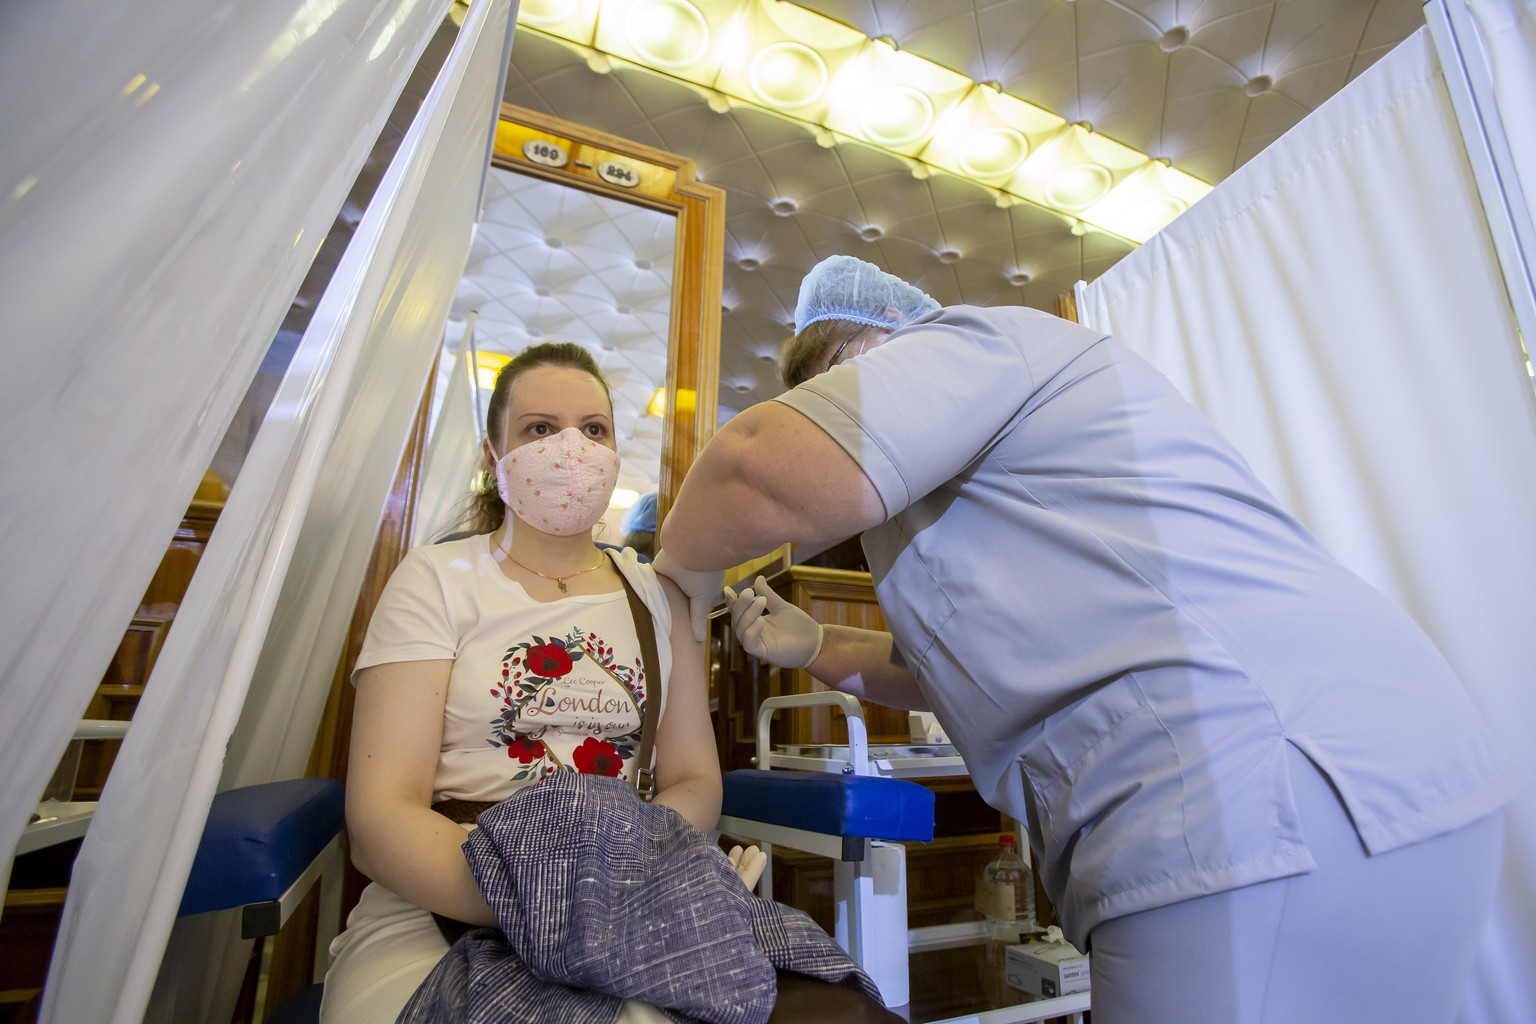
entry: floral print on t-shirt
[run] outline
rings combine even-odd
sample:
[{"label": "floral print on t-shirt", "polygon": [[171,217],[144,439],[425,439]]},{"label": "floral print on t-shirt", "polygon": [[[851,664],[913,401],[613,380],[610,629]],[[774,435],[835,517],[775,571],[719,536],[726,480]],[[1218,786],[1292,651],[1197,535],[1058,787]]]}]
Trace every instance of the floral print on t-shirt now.
[{"label": "floral print on t-shirt", "polygon": [[624,774],[626,763],[636,756],[646,697],[645,677],[641,665],[618,662],[613,647],[596,634],[577,626],[562,638],[532,636],[508,647],[501,661],[501,679],[489,692],[502,703],[499,714],[491,720],[490,746],[505,749],[512,766],[509,781],[533,781],[561,770],[616,777]]}]

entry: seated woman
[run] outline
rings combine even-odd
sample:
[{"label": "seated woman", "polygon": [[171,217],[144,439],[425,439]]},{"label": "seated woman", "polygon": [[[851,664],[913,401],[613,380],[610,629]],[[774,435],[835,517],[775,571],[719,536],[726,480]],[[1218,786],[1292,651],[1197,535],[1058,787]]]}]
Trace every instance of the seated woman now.
[{"label": "seated woman", "polygon": [[[660,700],[655,739],[655,802],[670,806],[700,831],[713,829],[721,809],[721,776],[708,712],[702,648],[691,635],[685,597],[627,550],[598,550],[592,532],[609,503],[618,468],[609,390],[590,354],[575,344],[542,344],[523,351],[499,372],[487,412],[482,481],[467,517],[472,536],[411,551],[390,579],[374,614],[354,675],[356,698],[347,785],[347,819],[354,863],[372,880],[333,946],[321,1017],[328,1024],[391,1022],[449,946],[431,914],[479,925],[496,924],[460,849],[469,826],[433,807],[447,801],[498,801],[552,773],[570,771],[634,778],[645,702]],[[650,610],[658,642],[657,667],[644,663],[624,578]],[[653,1008],[630,1002],[620,1020],[660,1019]]]}]

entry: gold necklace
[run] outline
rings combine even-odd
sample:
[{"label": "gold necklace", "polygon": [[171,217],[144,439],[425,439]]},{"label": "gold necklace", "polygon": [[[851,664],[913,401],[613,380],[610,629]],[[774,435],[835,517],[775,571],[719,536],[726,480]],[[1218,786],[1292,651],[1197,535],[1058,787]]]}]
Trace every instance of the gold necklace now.
[{"label": "gold necklace", "polygon": [[554,580],[562,593],[569,592],[564,580],[600,569],[609,560],[600,554],[598,563],[590,567],[560,576],[545,574],[522,563],[513,557],[510,552],[504,549],[500,549],[510,561],[521,568],[543,578]]}]

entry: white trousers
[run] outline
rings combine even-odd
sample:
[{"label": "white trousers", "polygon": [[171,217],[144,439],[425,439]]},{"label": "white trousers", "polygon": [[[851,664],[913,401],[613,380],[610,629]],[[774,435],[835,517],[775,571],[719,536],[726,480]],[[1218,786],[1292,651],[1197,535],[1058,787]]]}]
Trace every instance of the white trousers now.
[{"label": "white trousers", "polygon": [[1093,1024],[1359,1024],[1368,1020],[1401,1024],[1452,1024],[1498,881],[1503,818],[1499,813],[1452,832],[1373,857],[1367,856],[1331,783],[1294,747],[1288,761],[1304,833],[1318,866],[1315,871],[1195,899],[1103,922],[1090,933]]}]

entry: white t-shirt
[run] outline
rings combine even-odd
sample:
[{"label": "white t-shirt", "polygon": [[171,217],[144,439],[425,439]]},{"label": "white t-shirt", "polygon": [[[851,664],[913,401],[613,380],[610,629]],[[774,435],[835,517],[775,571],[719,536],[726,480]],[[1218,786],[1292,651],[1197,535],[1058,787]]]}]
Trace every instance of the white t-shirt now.
[{"label": "white t-shirt", "polygon": [[[539,602],[504,574],[492,556],[488,534],[413,549],[390,577],[371,621],[355,670],[387,663],[453,659],[433,799],[498,800],[554,771],[568,770],[633,778],[648,687],[633,620],[624,591]],[[670,669],[670,609],[652,570],[628,550],[608,552],[652,613],[658,642],[659,678],[665,680]]]}]

